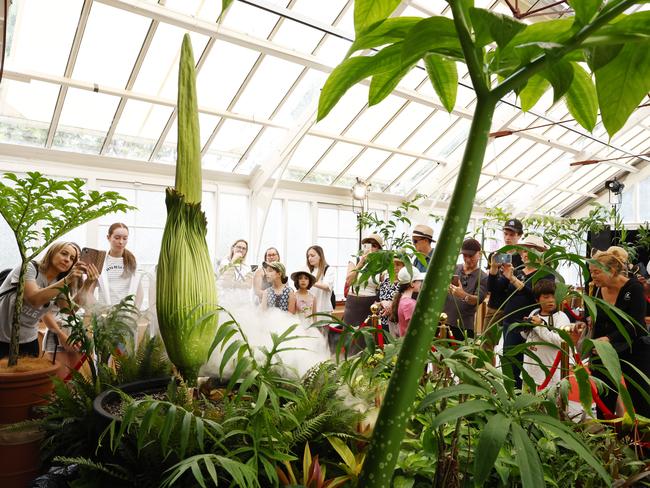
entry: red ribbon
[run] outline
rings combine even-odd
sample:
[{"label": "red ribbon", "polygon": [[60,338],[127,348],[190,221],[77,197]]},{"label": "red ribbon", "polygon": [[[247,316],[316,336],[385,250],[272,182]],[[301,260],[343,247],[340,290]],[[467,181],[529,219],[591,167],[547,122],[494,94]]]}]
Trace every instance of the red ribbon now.
[{"label": "red ribbon", "polygon": [[561,361],[562,351],[558,351],[548,375],[547,376],[542,384],[537,387],[537,391],[541,391],[547,387],[551,379],[554,375]]}]

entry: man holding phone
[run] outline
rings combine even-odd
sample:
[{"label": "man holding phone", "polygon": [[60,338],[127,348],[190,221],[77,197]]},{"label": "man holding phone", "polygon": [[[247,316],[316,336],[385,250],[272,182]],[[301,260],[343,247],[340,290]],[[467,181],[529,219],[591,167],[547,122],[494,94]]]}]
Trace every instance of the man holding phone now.
[{"label": "man holding phone", "polygon": [[463,263],[456,266],[443,311],[447,314],[448,321],[455,338],[462,339],[463,334],[473,338],[475,317],[478,306],[485,298],[487,291],[487,274],[478,268],[481,254],[481,245],[476,239],[465,239],[460,250],[463,257]]},{"label": "man holding phone", "polygon": [[[496,339],[498,330],[497,326],[504,316],[503,309],[503,305],[508,295],[495,290],[487,290],[490,292],[486,315],[483,321],[483,330],[486,340],[484,343],[491,349],[496,345]],[[493,260],[498,265],[497,272],[499,276],[502,276],[504,264],[511,264],[514,270],[524,264],[519,254],[515,250],[511,250],[505,253],[491,253],[488,258],[488,268]],[[517,245],[523,234],[523,225],[521,221],[513,218],[506,221],[503,227],[504,245]]]}]

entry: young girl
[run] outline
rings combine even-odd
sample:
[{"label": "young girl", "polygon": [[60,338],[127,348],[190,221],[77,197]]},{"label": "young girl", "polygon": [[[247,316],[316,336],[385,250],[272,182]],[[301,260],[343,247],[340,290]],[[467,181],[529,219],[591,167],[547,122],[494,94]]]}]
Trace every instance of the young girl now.
[{"label": "young girl", "polygon": [[268,279],[272,285],[263,292],[261,305],[262,309],[275,308],[292,313],[295,313],[296,300],[294,292],[286,284],[288,280],[285,267],[282,263],[278,262],[269,263],[266,272]]},{"label": "young girl", "polygon": [[293,281],[296,289],[295,296],[295,312],[301,319],[304,324],[314,323],[318,318],[309,316],[317,312],[317,299],[310,291],[316,280],[315,276],[305,269],[292,273],[291,278]]},{"label": "young girl", "polygon": [[416,303],[417,293],[419,293],[422,282],[424,280],[425,274],[413,267],[411,272],[405,267],[398,272],[398,282],[399,286],[397,294],[393,297],[391,321],[398,323],[399,332],[399,336],[404,336],[410,322]]},{"label": "young girl", "polygon": [[108,229],[107,238],[109,245],[109,250],[105,258],[102,271],[98,283],[98,301],[101,305],[110,306],[117,304],[128,295],[135,295],[135,304],[138,308],[142,302],[143,294],[137,274],[137,264],[135,256],[126,249],[129,236],[129,229],[124,223],[114,223]]},{"label": "young girl", "polygon": [[280,255],[277,248],[271,247],[265,251],[263,263],[255,271],[253,275],[253,287],[255,295],[259,301],[262,298],[263,291],[271,286],[271,284],[268,280],[265,273],[267,264],[273,262],[280,261]]}]

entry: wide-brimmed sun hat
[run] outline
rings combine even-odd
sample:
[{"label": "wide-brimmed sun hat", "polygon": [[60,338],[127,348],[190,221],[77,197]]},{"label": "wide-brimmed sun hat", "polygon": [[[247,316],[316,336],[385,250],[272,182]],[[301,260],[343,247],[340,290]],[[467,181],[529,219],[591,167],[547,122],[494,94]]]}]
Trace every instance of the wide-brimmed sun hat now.
[{"label": "wide-brimmed sun hat", "polygon": [[425,277],[425,273],[422,272],[413,266],[410,272],[405,266],[399,271],[398,276],[398,284],[406,284],[411,283],[415,281],[423,281]]},{"label": "wide-brimmed sun hat", "polygon": [[433,239],[433,230],[430,226],[422,224],[417,224],[412,232],[412,237],[421,238],[425,238],[435,243],[435,239]]},{"label": "wide-brimmed sun hat", "polygon": [[310,283],[310,288],[316,281],[316,277],[307,269],[305,267],[294,272],[290,275],[292,281],[296,281],[299,279],[300,275],[304,275],[309,279]]},{"label": "wide-brimmed sun hat", "polygon": [[383,239],[379,234],[371,234],[367,236],[361,241],[362,244],[367,243],[376,243],[380,249],[382,249],[384,244]]},{"label": "wide-brimmed sun hat", "polygon": [[528,235],[523,241],[518,244],[525,247],[531,247],[535,249],[540,251],[544,251],[548,250],[548,246],[541,237],[534,235]]}]

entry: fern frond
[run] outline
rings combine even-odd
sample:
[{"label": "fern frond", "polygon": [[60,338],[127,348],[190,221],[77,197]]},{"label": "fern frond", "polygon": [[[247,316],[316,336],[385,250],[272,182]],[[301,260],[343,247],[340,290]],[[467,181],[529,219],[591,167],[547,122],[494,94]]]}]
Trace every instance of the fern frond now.
[{"label": "fern frond", "polygon": [[112,464],[105,464],[93,461],[84,457],[67,457],[59,456],[53,459],[54,461],[66,465],[77,465],[81,468],[87,469],[91,471],[96,471],[121,481],[132,482],[133,480],[128,471],[118,465]]}]

